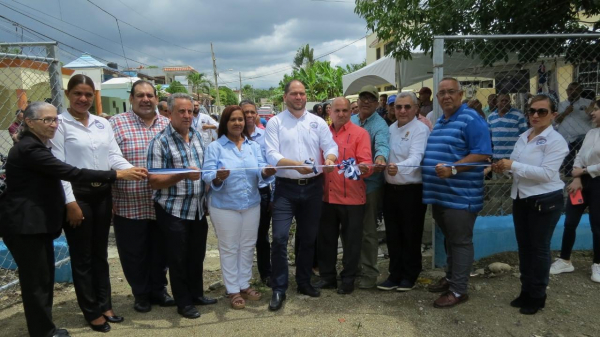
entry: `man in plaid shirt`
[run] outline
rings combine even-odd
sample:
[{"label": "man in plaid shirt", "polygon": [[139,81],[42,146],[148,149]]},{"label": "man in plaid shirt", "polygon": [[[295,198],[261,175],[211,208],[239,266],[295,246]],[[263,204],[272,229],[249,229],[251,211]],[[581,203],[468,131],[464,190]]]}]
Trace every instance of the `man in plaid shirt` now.
[{"label": "man in plaid shirt", "polygon": [[203,211],[204,186],[199,173],[203,163],[204,148],[201,134],[192,127],[193,113],[193,100],[189,95],[178,93],[170,96],[168,100],[168,113],[172,122],[149,143],[147,165],[148,169],[189,168],[199,171],[178,174],[149,174],[149,181],[154,193],[154,204],[158,223],[166,239],[167,257],[172,291],[180,315],[191,319],[200,317],[200,313],[194,305],[204,305],[217,303],[215,299],[205,297],[203,293],[203,263],[205,255],[208,224]]},{"label": "man in plaid shirt", "polygon": [[[144,313],[151,311],[151,303],[167,306],[174,306],[175,302],[169,295],[166,288],[167,282],[166,275],[167,267],[164,240],[157,223],[152,200],[152,191],[146,179],[142,181],[118,181],[113,185],[114,228],[117,246],[123,270],[135,299],[134,310]],[[115,116],[109,120],[114,132],[116,140],[125,158],[139,167],[146,167],[148,145],[157,133],[163,130],[169,123],[169,118],[156,114],[155,109],[157,102],[156,90],[150,82],[139,80],[133,84],[129,99],[133,110]]]}]

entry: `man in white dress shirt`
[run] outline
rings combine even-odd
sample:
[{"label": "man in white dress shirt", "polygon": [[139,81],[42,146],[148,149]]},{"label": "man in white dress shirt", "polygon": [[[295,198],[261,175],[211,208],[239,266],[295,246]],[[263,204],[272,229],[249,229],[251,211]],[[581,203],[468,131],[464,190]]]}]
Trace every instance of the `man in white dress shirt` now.
[{"label": "man in white dress shirt", "polygon": [[569,152],[563,164],[562,169],[566,175],[570,176],[576,154],[579,150],[587,132],[592,129],[590,111],[588,113],[588,108],[593,101],[581,97],[583,88],[578,82],[573,82],[568,85],[566,90],[568,97],[567,101],[560,102],[558,109],[559,114],[555,121],[558,126],[557,130],[565,139],[569,145]]},{"label": "man in white dress shirt", "polygon": [[283,97],[288,109],[272,118],[266,127],[266,138],[267,162],[274,166],[304,166],[299,168],[278,170],[276,177],[276,184],[272,215],[273,239],[271,251],[272,272],[271,279],[273,295],[269,305],[270,310],[279,310],[284,302],[288,285],[288,272],[287,245],[292,218],[296,217],[296,234],[298,247],[296,261],[296,277],[298,292],[316,298],[321,294],[311,286],[310,279],[323,195],[323,172],[333,172],[333,167],[315,168],[305,164],[305,160],[312,160],[315,165],[335,165],[338,155],[338,148],[326,123],[323,119],[306,111],[306,94],[305,87],[299,80],[293,80],[285,85]]},{"label": "man in white dress shirt", "polygon": [[217,139],[216,131],[218,127],[219,123],[212,118],[207,114],[200,112],[200,101],[194,101],[194,106],[193,113],[194,115],[192,123],[193,128],[197,130],[202,136],[205,149],[212,141]]}]

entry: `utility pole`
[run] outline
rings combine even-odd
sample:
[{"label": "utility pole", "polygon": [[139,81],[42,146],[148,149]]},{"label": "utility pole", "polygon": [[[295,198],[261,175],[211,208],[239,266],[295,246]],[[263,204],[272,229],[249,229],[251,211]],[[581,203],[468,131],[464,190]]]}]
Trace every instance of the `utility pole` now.
[{"label": "utility pole", "polygon": [[239,94],[239,102],[241,102],[242,98],[242,85],[241,72],[239,72],[240,89]]},{"label": "utility pole", "polygon": [[216,59],[214,54],[212,41],[211,44],[211,51],[213,64],[214,78],[215,82],[216,94],[217,98],[216,99],[217,109],[217,113],[221,114],[220,113],[219,108],[220,100],[220,96],[217,75]]}]

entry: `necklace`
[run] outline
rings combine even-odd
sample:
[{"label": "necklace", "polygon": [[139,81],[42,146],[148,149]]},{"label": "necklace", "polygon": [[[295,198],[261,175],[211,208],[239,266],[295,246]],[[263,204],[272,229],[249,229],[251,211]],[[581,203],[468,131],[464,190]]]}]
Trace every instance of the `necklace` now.
[{"label": "necklace", "polygon": [[87,114],[83,117],[77,117],[72,113],[70,109],[67,109],[67,110],[76,121],[80,121],[85,120],[89,117],[89,113]]}]

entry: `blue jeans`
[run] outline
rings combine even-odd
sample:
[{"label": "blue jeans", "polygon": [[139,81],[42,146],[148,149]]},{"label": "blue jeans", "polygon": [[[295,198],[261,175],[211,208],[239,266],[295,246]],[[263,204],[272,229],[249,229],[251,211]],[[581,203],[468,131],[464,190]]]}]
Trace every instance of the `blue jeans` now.
[{"label": "blue jeans", "polygon": [[[550,243],[554,230],[563,210],[563,199],[562,190],[550,193],[531,197],[523,199],[516,198],[513,202],[513,217],[519,253],[519,265],[521,276],[521,290],[527,293],[533,298],[543,298],[546,293],[546,289],[549,282],[549,273],[551,262],[551,258]],[[543,197],[544,198],[552,197],[556,204],[553,210],[546,211],[541,211],[536,205],[536,201]]]},{"label": "blue jeans", "polygon": [[272,267],[271,282],[273,291],[285,293],[288,287],[288,277],[289,273],[287,247],[292,219],[296,217],[296,241],[298,246],[296,260],[296,281],[298,286],[309,285],[321,210],[323,194],[323,177],[321,175],[304,185],[299,185],[294,180],[277,178],[276,182],[272,218],[272,228],[273,240],[271,248],[271,259]]}]

